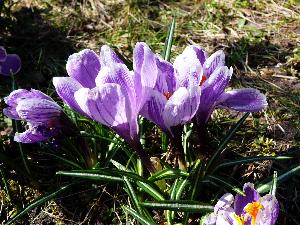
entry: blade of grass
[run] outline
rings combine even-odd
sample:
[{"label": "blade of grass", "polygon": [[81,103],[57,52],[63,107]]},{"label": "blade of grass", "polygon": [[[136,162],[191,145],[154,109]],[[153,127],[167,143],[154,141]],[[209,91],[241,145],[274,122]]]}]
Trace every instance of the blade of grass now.
[{"label": "blade of grass", "polygon": [[206,171],[208,171],[215,161],[220,155],[224,148],[231,139],[232,137],[241,126],[246,119],[249,115],[250,113],[248,112],[246,113],[245,113],[241,119],[232,127],[224,138],[219,145],[217,149],[209,161],[206,168]]},{"label": "blade of grass", "polygon": [[174,15],[171,23],[169,26],[167,36],[165,43],[165,47],[162,55],[165,60],[168,61],[170,60],[171,49],[172,47],[173,39],[175,28],[175,21],[176,19]]},{"label": "blade of grass", "polygon": [[165,179],[169,179],[181,177],[186,177],[190,175],[186,172],[179,169],[165,169],[160,171],[159,171],[154,174],[147,179],[150,181],[155,181]]},{"label": "blade of grass", "polygon": [[50,192],[44,195],[40,198],[34,201],[19,212],[11,219],[4,225],[8,225],[12,224],[25,215],[30,211],[35,208],[43,204],[48,201],[53,199],[57,196],[71,187],[75,183],[71,184],[70,184],[63,186],[52,192]]},{"label": "blade of grass", "polygon": [[228,181],[223,178],[211,175],[207,175],[206,178],[211,181],[216,183],[217,184],[221,185],[223,187],[227,187],[227,188],[232,190],[233,191],[234,191],[239,194],[245,196],[245,193],[239,188],[232,184]]},{"label": "blade of grass", "polygon": [[132,216],[139,222],[143,225],[154,225],[156,224],[150,221],[146,218],[138,213],[134,210],[126,206],[122,206],[122,209],[126,212]]}]

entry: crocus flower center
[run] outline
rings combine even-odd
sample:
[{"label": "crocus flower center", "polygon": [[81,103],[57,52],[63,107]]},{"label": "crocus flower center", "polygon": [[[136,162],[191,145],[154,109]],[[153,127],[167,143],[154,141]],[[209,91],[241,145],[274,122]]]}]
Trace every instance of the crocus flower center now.
[{"label": "crocus flower center", "polygon": [[207,80],[207,77],[203,74],[199,83],[199,87],[200,86]]},{"label": "crocus flower center", "polygon": [[243,216],[239,216],[235,214],[234,213],[234,218],[238,224],[236,225],[246,225],[246,224],[245,220]]},{"label": "crocus flower center", "polygon": [[253,203],[248,203],[245,207],[245,209],[244,209],[246,213],[250,215],[252,219],[251,221],[251,225],[255,225],[256,219],[257,213],[258,215],[259,210],[263,208],[262,204],[258,202],[251,202]]},{"label": "crocus flower center", "polygon": [[169,100],[173,93],[169,92],[166,92],[162,94],[165,96],[167,100]]}]

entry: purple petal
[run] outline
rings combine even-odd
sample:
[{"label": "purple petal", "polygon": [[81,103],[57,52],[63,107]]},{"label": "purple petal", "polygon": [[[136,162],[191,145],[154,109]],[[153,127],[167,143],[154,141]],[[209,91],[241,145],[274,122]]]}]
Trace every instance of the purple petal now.
[{"label": "purple petal", "polygon": [[193,49],[196,53],[198,59],[202,65],[204,64],[207,58],[207,53],[201,48],[197,45],[192,45],[193,47]]},{"label": "purple petal", "polygon": [[206,215],[203,221],[205,225],[216,225],[216,223],[217,217],[215,213],[211,213],[208,215]]},{"label": "purple petal", "polygon": [[134,49],[133,57],[134,79],[134,83],[136,92],[137,104],[137,111],[140,110],[151,95],[153,89],[156,83],[157,75],[158,75],[157,60],[158,57],[151,51],[147,44],[138,41]]},{"label": "purple petal", "polygon": [[[105,84],[100,87],[92,88],[94,89],[83,88],[78,90],[75,94],[75,99],[83,111],[91,118],[105,125],[113,128],[122,125],[131,123],[131,114],[130,107],[128,104],[128,100],[126,96],[123,92],[121,86],[117,84]],[[124,132],[129,132],[129,130],[124,130]]]},{"label": "purple petal", "polygon": [[265,195],[265,196],[259,199],[259,201],[262,205],[263,207],[258,213],[256,219],[256,225],[274,225],[276,222],[279,212],[279,204],[275,196],[269,195]]},{"label": "purple petal", "polygon": [[53,84],[55,88],[57,93],[63,101],[67,104],[73,109],[81,114],[86,115],[81,109],[77,103],[74,97],[74,93],[80,89],[83,88],[81,84],[74,79],[69,77],[54,77],[53,80]]},{"label": "purple petal", "polygon": [[0,62],[0,74],[2,74],[8,76],[13,75],[17,73],[18,73],[21,68],[21,60],[19,56],[15,54],[8,54],[4,62]]},{"label": "purple petal", "polygon": [[243,192],[247,195],[245,196],[244,196],[237,194],[235,198],[234,207],[235,212],[237,215],[241,215],[244,211],[244,207],[249,203],[251,203],[257,201],[260,197],[258,192],[254,189],[254,185],[251,183],[246,183],[245,185],[244,183]]},{"label": "purple petal", "polygon": [[4,62],[7,56],[7,53],[4,47],[2,46],[0,46],[0,62]]},{"label": "purple petal", "polygon": [[156,124],[165,132],[167,131],[167,129],[164,124],[163,116],[163,112],[167,101],[166,97],[162,94],[155,90],[153,90],[150,98],[145,104],[144,106],[140,112],[141,115],[151,121]]},{"label": "purple petal", "polygon": [[5,103],[9,106],[3,110],[3,113],[8,117],[14,119],[21,119],[16,111],[16,108],[19,102],[23,100],[33,98],[46,99],[50,101],[54,101],[50,97],[39,91],[34,89],[32,89],[29,91],[25,89],[19,89],[10,93],[10,95],[4,98]]},{"label": "purple petal", "polygon": [[36,129],[32,128],[29,129],[22,133],[16,133],[14,137],[14,141],[24,143],[34,143],[38,142],[47,141],[49,138],[49,136],[45,136],[42,132],[38,132]]},{"label": "purple petal", "polygon": [[154,88],[155,89],[159,91],[161,93],[168,93],[166,92],[173,93],[176,89],[176,81],[173,65],[166,61],[161,59],[157,59],[158,73],[156,84]]},{"label": "purple petal", "polygon": [[227,210],[220,210],[217,215],[216,225],[236,225],[236,222],[234,220],[234,213],[230,208]]},{"label": "purple petal", "polygon": [[46,123],[50,120],[58,118],[62,112],[62,108],[53,101],[50,101],[45,99],[41,99],[31,98],[32,99],[27,99],[20,101],[16,108],[16,110],[21,119],[23,119],[29,122],[38,123]]},{"label": "purple petal", "polygon": [[229,209],[232,205],[234,201],[234,196],[232,194],[228,193],[225,194],[221,197],[217,203],[214,208],[214,212],[216,215],[219,211],[220,210],[225,210]]},{"label": "purple petal", "polygon": [[135,113],[136,103],[136,97],[133,80],[132,76],[126,65],[119,63],[115,63],[108,66],[103,66],[96,79],[96,84],[99,88],[100,87],[104,84],[110,83],[112,84],[116,84],[120,85],[122,89],[124,94],[127,94],[130,101],[131,107],[133,112],[134,111]]},{"label": "purple petal", "polygon": [[104,44],[101,48],[100,55],[101,64],[107,66],[108,66],[115,63],[122,63],[123,65],[123,62],[118,56],[109,46],[105,45]]},{"label": "purple petal", "polygon": [[83,87],[92,88],[96,86],[95,81],[95,79],[99,72],[101,67],[100,62],[99,56],[93,51],[88,49],[85,49],[81,51],[70,56],[69,55],[68,61],[66,67],[68,75],[78,81]]},{"label": "purple petal", "polygon": [[242,89],[239,89],[226,92],[221,95],[218,101],[218,107],[232,109],[243,112],[256,112],[261,110],[267,107],[267,103],[265,95],[259,92],[258,90],[250,88],[246,88]]},{"label": "purple petal", "polygon": [[229,69],[225,66],[217,68],[210,77],[204,83],[202,87],[200,105],[196,116],[198,125],[202,126],[207,123],[208,119],[209,119],[211,114],[215,107],[216,103],[216,102],[219,97],[224,91],[230,80],[232,73],[232,68]]},{"label": "purple petal", "polygon": [[209,78],[211,75],[216,69],[225,65],[225,55],[223,51],[221,49],[210,56],[205,62],[203,66],[204,68],[204,75],[207,77],[205,78]]},{"label": "purple petal", "polygon": [[175,126],[180,124],[184,124],[190,121],[194,116],[198,108],[200,101],[200,87],[198,86],[193,86],[188,89],[181,87],[174,92],[174,93],[167,102],[163,113],[163,117],[166,127],[171,128],[169,127]]},{"label": "purple petal", "polygon": [[[191,45],[186,47],[182,54],[178,55],[175,60],[173,64],[175,70],[177,82],[177,87],[187,87],[190,79],[193,79],[196,85],[197,84],[198,85],[203,74],[202,64],[198,57],[200,50],[195,46]],[[199,51],[195,51],[196,48]]]}]

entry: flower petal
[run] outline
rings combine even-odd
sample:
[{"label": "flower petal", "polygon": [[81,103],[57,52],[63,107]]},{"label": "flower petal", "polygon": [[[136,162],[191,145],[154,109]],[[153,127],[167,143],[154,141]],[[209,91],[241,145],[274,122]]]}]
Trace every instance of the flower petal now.
[{"label": "flower petal", "polygon": [[243,196],[239,194],[236,195],[234,205],[235,214],[240,215],[244,212],[244,207],[249,203],[255,202],[256,200],[257,202],[260,197],[259,194],[255,189],[253,184],[251,183],[245,183],[243,188],[243,192],[247,195],[245,196]]},{"label": "flower petal", "polygon": [[7,56],[7,53],[4,47],[2,46],[0,46],[0,62],[4,62]]},{"label": "flower petal", "polygon": [[75,53],[70,56],[69,55],[68,61],[66,67],[68,75],[76,80],[83,86],[88,88],[92,88],[96,86],[95,81],[95,79],[99,72],[101,67],[100,62],[99,56],[93,51],[89,49],[85,49],[77,53]]},{"label": "flower petal", "polygon": [[101,48],[100,52],[100,56],[101,64],[107,66],[116,63],[122,63],[123,65],[123,62],[119,57],[109,46],[105,45],[104,44]]},{"label": "flower petal", "polygon": [[199,58],[198,59],[200,50],[201,51],[199,47],[191,45],[186,47],[182,54],[178,55],[175,60],[173,64],[175,70],[177,82],[177,87],[187,87],[190,79],[193,79],[193,81],[198,86],[202,78],[203,72],[201,60],[203,60],[204,55],[205,55],[203,51],[203,56],[200,56],[200,61]]},{"label": "flower petal", "polygon": [[173,93],[176,89],[176,80],[174,72],[174,68],[173,68],[172,64],[162,59],[157,59],[158,73],[156,84],[154,88],[155,89],[159,91],[161,93],[168,93],[166,92]]},{"label": "flower petal", "polygon": [[265,196],[259,199],[259,201],[263,206],[263,207],[258,213],[256,219],[256,225],[274,225],[276,222],[279,212],[279,204],[275,196],[269,195],[265,195]]},{"label": "flower petal", "polygon": [[207,77],[205,78],[209,78],[211,75],[216,69],[225,65],[225,55],[223,51],[221,50],[219,50],[212,54],[205,62],[203,66],[205,76]]},{"label": "flower petal", "polygon": [[237,225],[239,224],[235,223],[234,218],[234,211],[233,213],[230,209],[228,210],[220,210],[218,214],[217,215],[216,225]]},{"label": "flower petal", "polygon": [[15,54],[8,54],[4,62],[0,62],[0,74],[2,74],[8,76],[13,75],[19,72],[21,68],[21,60],[19,56]]},{"label": "flower petal", "polygon": [[167,131],[167,129],[165,126],[163,118],[163,113],[167,100],[165,96],[159,92],[155,90],[153,90],[150,98],[145,104],[140,112],[141,115],[159,126],[163,131]]},{"label": "flower petal", "polygon": [[207,215],[206,215],[203,220],[204,224],[207,225],[216,225],[216,223],[217,217],[215,213],[211,213]]},{"label": "flower petal", "polygon": [[58,118],[62,112],[62,110],[60,106],[53,101],[45,100],[47,99],[43,99],[29,98],[31,99],[27,99],[20,101],[16,108],[16,110],[21,119],[23,119],[29,122],[38,123],[47,123],[49,120]]},{"label": "flower petal", "polygon": [[81,84],[79,82],[72,78],[68,77],[54,77],[53,80],[53,84],[55,88],[57,93],[63,101],[67,104],[73,109],[78,112],[84,115],[86,115],[81,109],[77,103],[74,97],[74,93],[80,89],[83,88]]},{"label": "flower petal", "polygon": [[228,69],[228,67],[224,66],[220,67],[214,71],[212,75],[204,83],[201,90],[201,96],[200,105],[198,109],[197,115],[196,115],[198,126],[202,126],[207,123],[208,119],[209,119],[211,114],[214,109],[216,102],[219,97],[224,91],[230,80],[232,73],[232,68]]},{"label": "flower petal", "polygon": [[39,91],[34,89],[32,89],[29,91],[25,89],[18,89],[10,93],[10,95],[4,98],[5,103],[9,106],[3,110],[3,113],[8,117],[14,119],[21,119],[16,111],[16,108],[19,102],[25,99],[30,98],[46,99],[50,101],[54,101],[50,97]]},{"label": "flower petal", "polygon": [[146,43],[138,42],[134,48],[133,57],[134,78],[134,82],[136,94],[137,104],[137,111],[140,110],[151,95],[153,89],[156,83],[157,77],[158,76],[157,59],[158,58],[150,49]]},{"label": "flower petal", "polygon": [[246,88],[242,89],[238,89],[226,92],[222,94],[218,100],[218,107],[232,109],[243,112],[256,112],[261,110],[267,107],[267,103],[265,95],[261,93],[257,90],[252,88]]},{"label": "flower petal", "polygon": [[[123,124],[127,124],[131,122],[130,108],[128,105],[128,100],[126,96],[123,92],[121,86],[117,84],[106,84],[92,89],[84,88],[78,90],[75,94],[75,99],[83,111],[91,118],[105,125],[113,128]],[[130,132],[127,130],[123,132]]]},{"label": "flower petal", "polygon": [[49,138],[49,136],[45,135],[41,132],[39,132],[35,129],[33,128],[31,128],[22,133],[16,133],[14,137],[14,141],[24,143],[34,143],[38,142],[47,141]]},{"label": "flower petal", "polygon": [[200,87],[198,86],[193,86],[188,89],[181,87],[174,92],[174,93],[167,102],[163,113],[163,117],[166,127],[170,128],[173,126],[179,125],[180,124],[184,124],[190,121],[194,116],[197,111],[200,101]]},{"label": "flower petal", "polygon": [[219,211],[220,210],[226,210],[231,207],[234,201],[234,196],[232,194],[228,193],[225,194],[221,197],[217,203],[214,208],[214,212],[216,215]]}]

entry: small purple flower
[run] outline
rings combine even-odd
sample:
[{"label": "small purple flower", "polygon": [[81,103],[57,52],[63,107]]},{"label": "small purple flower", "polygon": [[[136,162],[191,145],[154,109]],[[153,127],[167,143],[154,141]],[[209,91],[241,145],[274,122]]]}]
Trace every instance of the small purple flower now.
[{"label": "small purple flower", "polygon": [[190,65],[189,62],[185,62],[178,67],[174,66],[166,61],[161,59],[159,56],[156,56],[156,61],[159,73],[158,74],[156,85],[151,92],[151,98],[147,102],[141,111],[141,115],[158,125],[163,131],[171,136],[173,136],[172,128],[189,122],[194,116],[197,111],[200,101],[201,90],[199,86],[192,82],[188,82],[182,84],[180,74],[182,70],[187,70]]},{"label": "small purple flower", "polygon": [[[222,196],[215,206],[214,212],[207,216],[203,222],[207,225],[275,225],[279,212],[279,204],[275,196],[268,194],[262,197],[260,197],[259,193],[254,189],[254,185],[250,183],[245,183],[243,190],[246,196],[244,196],[237,194],[235,198],[232,194],[228,193]],[[232,204],[234,206],[232,209]]]},{"label": "small purple flower", "polygon": [[46,141],[51,137],[57,135],[59,127],[61,126],[60,117],[62,113],[62,108],[54,102],[52,98],[37,90],[31,89],[30,91],[23,89],[19,89],[14,91],[8,96],[4,99],[8,107],[3,109],[3,113],[8,117],[17,120],[25,120],[27,123],[26,127],[27,127],[26,131],[22,133],[17,133],[14,138],[15,141],[25,143],[33,143],[37,142]]},{"label": "small purple flower", "polygon": [[17,73],[18,73],[21,68],[21,61],[19,56],[15,54],[7,54],[5,48],[1,46],[0,47],[0,74],[7,76],[13,75]]},{"label": "small purple flower", "polygon": [[[189,78],[193,77],[195,83],[201,86],[201,95],[199,107],[195,117],[198,126],[201,127],[205,126],[213,111],[216,107],[232,109],[243,112],[256,112],[264,109],[267,105],[266,97],[257,90],[256,89],[248,88],[236,89],[231,91],[225,92],[225,89],[231,78],[233,72],[232,68],[225,67],[225,54],[220,50],[216,52],[209,57],[207,57],[207,53],[202,50],[198,45],[189,45],[179,57],[177,57],[174,63],[174,67],[178,72],[179,82],[185,86],[189,83]],[[184,64],[189,64],[191,67],[183,67]]]}]

